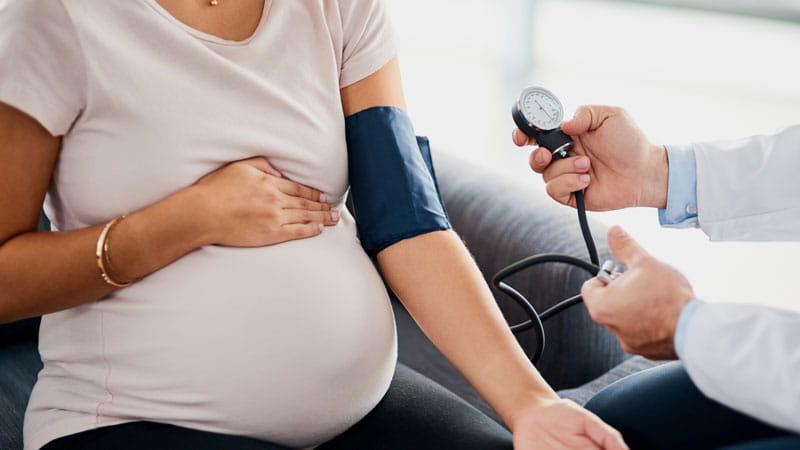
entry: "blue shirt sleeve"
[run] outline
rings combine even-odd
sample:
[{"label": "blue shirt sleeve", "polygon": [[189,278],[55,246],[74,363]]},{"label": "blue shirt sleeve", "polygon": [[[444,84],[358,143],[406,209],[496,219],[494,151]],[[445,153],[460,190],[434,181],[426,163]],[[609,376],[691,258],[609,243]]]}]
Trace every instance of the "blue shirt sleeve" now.
[{"label": "blue shirt sleeve", "polygon": [[696,165],[695,155],[693,147],[689,146],[667,146],[669,165],[669,171],[667,205],[666,209],[659,209],[658,215],[661,226],[673,228],[690,228],[698,226],[697,212]]}]

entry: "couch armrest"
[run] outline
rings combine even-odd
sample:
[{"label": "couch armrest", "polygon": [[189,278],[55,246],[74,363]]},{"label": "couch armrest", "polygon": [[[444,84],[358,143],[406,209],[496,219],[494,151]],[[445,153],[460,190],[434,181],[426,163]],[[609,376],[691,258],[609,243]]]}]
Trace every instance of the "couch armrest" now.
[{"label": "couch armrest", "polygon": [[[512,182],[446,154],[435,153],[436,170],[441,193],[454,227],[467,245],[488,282],[499,269],[513,262],[533,254],[548,252],[564,253],[588,258],[574,210],[556,204],[539,190]],[[591,321],[584,307],[580,305],[545,322],[547,345],[537,368],[554,388],[559,389],[577,386],[598,377],[628,357],[621,349],[613,335]],[[581,269],[559,264],[546,264],[516,275],[509,280],[518,290],[528,297],[540,312],[560,300],[579,293],[581,284],[591,276]],[[527,319],[522,310],[510,299],[498,291],[493,292],[509,322],[517,323]],[[605,228],[594,221],[592,227],[601,257],[608,255],[605,239]],[[525,350],[533,348],[536,337],[529,333],[523,333],[517,337]]]}]

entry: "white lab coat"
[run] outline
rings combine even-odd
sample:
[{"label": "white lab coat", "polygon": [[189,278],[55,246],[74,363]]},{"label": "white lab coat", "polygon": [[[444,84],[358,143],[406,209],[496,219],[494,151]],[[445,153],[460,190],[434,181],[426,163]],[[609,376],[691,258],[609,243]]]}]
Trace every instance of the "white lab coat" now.
[{"label": "white lab coat", "polygon": [[795,125],[778,134],[769,136],[757,136],[735,141],[695,144],[694,148],[697,167],[697,182],[698,216],[700,228],[713,240],[762,241],[800,241],[800,125]]},{"label": "white lab coat", "polygon": [[[705,395],[735,409],[778,427],[800,433],[800,315],[757,306],[703,303],[689,318],[679,354],[692,380]],[[758,136],[736,141],[694,144],[697,167],[697,204],[699,227],[713,240],[800,241],[800,124],[773,136]]]}]

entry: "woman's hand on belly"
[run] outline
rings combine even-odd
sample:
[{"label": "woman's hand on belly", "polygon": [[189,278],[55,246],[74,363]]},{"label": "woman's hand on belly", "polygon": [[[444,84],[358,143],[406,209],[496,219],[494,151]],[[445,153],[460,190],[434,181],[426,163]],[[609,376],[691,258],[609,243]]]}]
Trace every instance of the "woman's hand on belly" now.
[{"label": "woman's hand on belly", "polygon": [[[0,323],[56,312],[104,298],[121,287],[109,284],[102,278],[96,255],[99,239],[106,238],[105,255],[108,261],[113,261],[113,278],[121,284],[146,277],[200,247],[213,243],[234,246],[264,246],[321,234],[320,226],[337,224],[338,213],[329,206],[319,192],[285,179],[262,157],[232,163],[207,175],[194,184],[142,209],[126,213],[117,209],[116,214],[127,216],[109,231],[106,224],[111,218],[98,213],[97,224],[79,228],[65,227],[65,231],[36,232],[43,198],[52,180],[62,139],[53,136],[35,119],[12,107],[0,103],[0,179],[4,181],[0,193],[0,209],[14,212],[0,222]],[[54,224],[64,226],[62,215],[56,212]],[[112,209],[109,205],[97,205],[99,211]]]},{"label": "woman's hand on belly", "polygon": [[339,212],[325,201],[325,196],[316,190],[284,178],[262,156],[231,163],[203,177],[190,188],[198,195],[191,196],[197,203],[193,209],[199,212],[199,217],[207,231],[207,243],[238,247],[260,247],[298,239],[308,238],[320,234],[324,226],[333,226],[339,221]]}]

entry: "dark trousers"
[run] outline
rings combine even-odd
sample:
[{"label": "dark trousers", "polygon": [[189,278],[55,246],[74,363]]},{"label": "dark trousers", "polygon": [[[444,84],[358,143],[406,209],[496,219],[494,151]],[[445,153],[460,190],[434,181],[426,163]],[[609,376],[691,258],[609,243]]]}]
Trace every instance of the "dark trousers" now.
[{"label": "dark trousers", "polygon": [[724,447],[729,450],[762,449],[800,449],[800,437],[768,425],[731,409],[703,395],[692,382],[682,365],[678,363],[670,363],[629,376],[607,387],[588,402],[586,407],[621,432],[631,449],[714,449]]},{"label": "dark trousers", "polygon": [[[403,365],[398,365],[394,378],[386,395],[372,411],[358,423],[333,440],[319,446],[317,450],[361,449],[390,450],[410,449],[512,450],[512,437],[508,430],[443,387]],[[134,422],[98,428],[55,440],[46,445],[43,450],[145,449],[152,450],[215,449],[238,450],[278,450],[284,447],[256,439],[208,432],[151,422]]]}]

